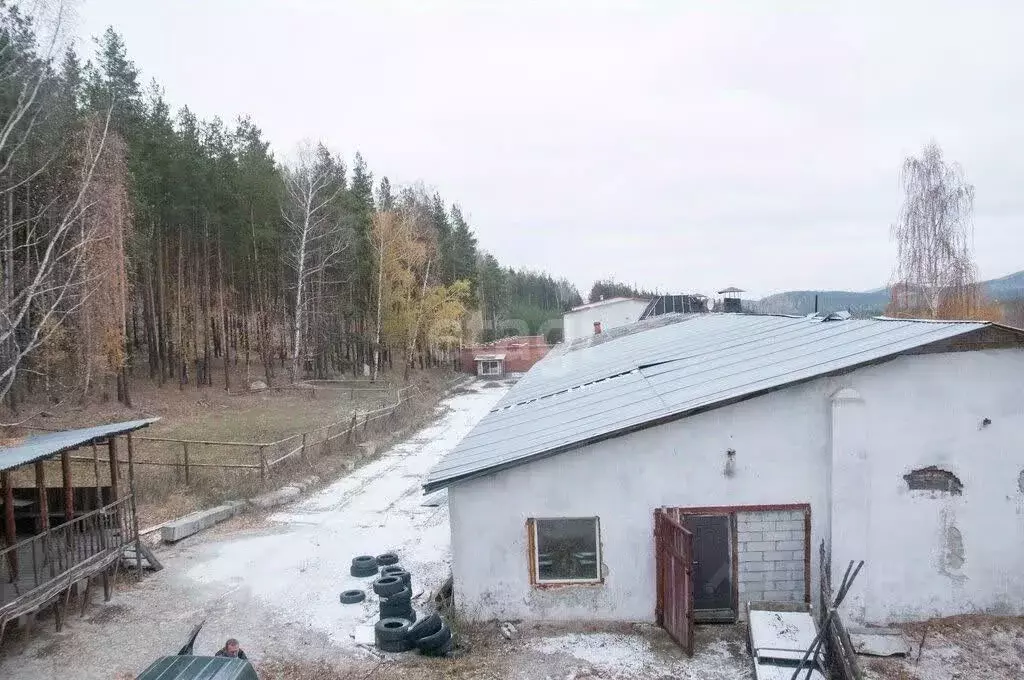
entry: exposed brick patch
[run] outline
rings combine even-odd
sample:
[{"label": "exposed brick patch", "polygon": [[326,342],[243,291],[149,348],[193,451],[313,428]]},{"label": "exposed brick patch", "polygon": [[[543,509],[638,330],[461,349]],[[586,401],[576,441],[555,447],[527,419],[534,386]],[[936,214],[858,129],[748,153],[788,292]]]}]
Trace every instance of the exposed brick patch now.
[{"label": "exposed brick patch", "polygon": [[784,510],[780,511],[737,512],[738,595],[741,616],[745,616],[745,603],[751,601],[803,602],[805,593],[805,553],[804,512],[799,510]]}]

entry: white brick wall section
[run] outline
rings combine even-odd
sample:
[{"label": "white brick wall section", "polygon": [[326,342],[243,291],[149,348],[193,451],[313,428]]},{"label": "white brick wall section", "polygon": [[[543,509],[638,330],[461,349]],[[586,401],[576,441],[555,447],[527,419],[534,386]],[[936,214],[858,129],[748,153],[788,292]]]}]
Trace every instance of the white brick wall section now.
[{"label": "white brick wall section", "polygon": [[738,586],[741,612],[745,615],[745,603],[751,601],[803,601],[805,592],[804,511],[783,511],[741,512],[737,514],[737,542],[739,567]]}]

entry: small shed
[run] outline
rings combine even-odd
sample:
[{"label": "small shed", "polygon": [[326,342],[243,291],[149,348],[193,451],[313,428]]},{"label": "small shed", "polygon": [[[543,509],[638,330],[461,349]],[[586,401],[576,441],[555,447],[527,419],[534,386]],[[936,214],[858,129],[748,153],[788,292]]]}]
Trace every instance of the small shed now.
[{"label": "small shed", "polygon": [[1018,454],[1024,445],[1024,331],[982,322],[703,313],[662,315],[556,348],[511,388],[470,433],[428,473],[425,491],[448,490],[455,602],[466,619],[658,622],[684,644],[692,642],[692,621],[732,621],[746,616],[745,603],[758,601],[818,606],[823,578],[843,576],[824,567],[864,559],[867,564],[842,606],[844,619],[855,625],[877,625],[990,610],[1024,615],[1024,542],[1006,539],[1024,533],[1024,462]]},{"label": "small shed", "polygon": [[[138,523],[135,510],[134,453],[131,433],[159,420],[152,418],[57,432],[47,432],[12,441],[0,448],[0,498],[4,543],[0,551],[0,642],[8,623],[20,616],[56,603],[56,620],[59,631],[63,612],[60,604],[68,599],[62,596],[80,583],[88,585],[94,576],[103,576],[105,596],[110,597],[109,570],[120,562],[127,548],[138,545]],[[72,467],[82,465],[94,475],[94,486],[83,487],[81,480],[74,481]],[[58,489],[47,483],[47,462],[59,461],[61,484]],[[72,456],[73,450],[87,449],[90,456]],[[124,438],[126,458],[120,458],[119,442]]]},{"label": "small shed", "polygon": [[483,377],[500,378],[504,376],[505,372],[505,362],[506,354],[502,353],[494,354],[483,354],[475,356],[476,372],[477,377]]}]

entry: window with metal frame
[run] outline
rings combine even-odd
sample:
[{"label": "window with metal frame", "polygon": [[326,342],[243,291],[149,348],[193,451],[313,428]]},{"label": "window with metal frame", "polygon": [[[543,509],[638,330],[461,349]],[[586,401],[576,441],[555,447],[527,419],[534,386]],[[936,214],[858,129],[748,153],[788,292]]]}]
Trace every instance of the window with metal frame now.
[{"label": "window with metal frame", "polygon": [[601,550],[599,517],[583,517],[579,518],[539,518],[530,520],[532,568],[535,584],[579,583],[601,583]]},{"label": "window with metal frame", "polygon": [[501,372],[501,362],[499,361],[489,360],[480,362],[480,375],[499,375]]}]

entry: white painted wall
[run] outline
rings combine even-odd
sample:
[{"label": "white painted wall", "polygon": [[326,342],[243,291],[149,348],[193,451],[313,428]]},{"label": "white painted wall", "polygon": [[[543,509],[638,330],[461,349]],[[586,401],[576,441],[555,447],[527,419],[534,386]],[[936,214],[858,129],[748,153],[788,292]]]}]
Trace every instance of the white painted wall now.
[{"label": "white painted wall", "polygon": [[[597,444],[451,487],[449,493],[456,603],[469,618],[653,620],[655,596],[652,512],[657,507],[809,502],[812,508],[812,602],[817,604],[818,542],[831,537],[836,586],[850,558],[868,562],[849,598],[847,613],[852,622],[882,623],[975,611],[1024,613],[1024,493],[1020,488],[1024,451],[1024,351],[992,350],[902,358],[835,378],[820,379],[742,403]],[[537,590],[529,585],[525,523],[529,517],[600,516],[605,584]],[[939,465],[958,475],[965,486],[962,497],[908,491],[902,475],[926,465]],[[962,536],[963,564],[952,568],[950,526]],[[723,475],[728,447],[736,450],[735,476]]]},{"label": "white painted wall", "polygon": [[[808,502],[812,507],[812,547],[824,539],[826,508],[828,385],[814,383],[607,441],[450,487],[449,496],[456,605],[471,619],[502,618],[563,620],[584,619],[653,621],[655,604],[655,563],[653,543],[653,514],[655,507]],[[526,520],[531,517],[596,516],[600,517],[605,584],[538,589],[529,586]],[[736,449],[734,476],[724,474],[728,448]],[[817,580],[817,564],[812,560],[812,584]]]},{"label": "white painted wall", "polygon": [[601,321],[602,329],[606,330],[636,322],[647,306],[648,302],[629,299],[622,300],[609,300],[581,310],[568,312],[563,316],[563,329],[566,342],[592,335],[594,330],[593,325],[595,321]]},{"label": "white painted wall", "polygon": [[[840,405],[834,450],[844,462],[833,471],[836,496],[833,511],[833,579],[838,582],[849,559],[866,559],[866,567],[852,593],[850,619],[879,623],[921,619],[969,612],[1024,613],[1024,497],[1019,484],[1024,462],[1024,351],[992,350],[904,358],[856,372],[852,381],[860,400]],[[908,490],[902,475],[932,464],[955,473],[964,485],[962,497]],[[963,565],[953,569],[949,527],[954,527],[963,539]],[[990,418],[992,424],[982,428],[983,419]]]}]

